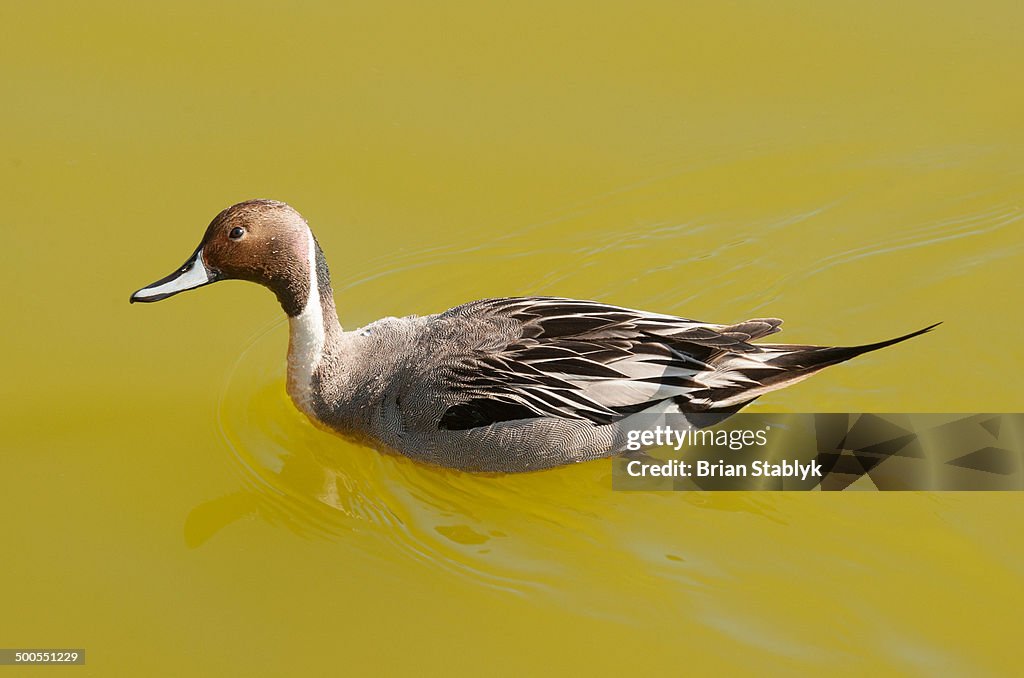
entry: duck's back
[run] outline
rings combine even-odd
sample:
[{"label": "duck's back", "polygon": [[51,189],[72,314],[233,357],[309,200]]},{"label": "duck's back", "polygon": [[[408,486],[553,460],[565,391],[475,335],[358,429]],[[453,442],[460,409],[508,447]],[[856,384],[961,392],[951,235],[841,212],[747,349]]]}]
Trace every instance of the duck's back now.
[{"label": "duck's back", "polygon": [[586,301],[558,298],[501,298],[471,302],[435,316],[384,319],[346,335],[331,371],[336,385],[324,387],[323,421],[332,428],[422,461],[464,470],[514,472],[538,469],[610,455],[622,450],[624,434],[641,416],[733,413],[760,395],[806,378],[824,367],[921,333],[866,346],[846,348],[749,343],[777,331],[782,321],[773,318],[755,319],[732,325],[713,324]]}]

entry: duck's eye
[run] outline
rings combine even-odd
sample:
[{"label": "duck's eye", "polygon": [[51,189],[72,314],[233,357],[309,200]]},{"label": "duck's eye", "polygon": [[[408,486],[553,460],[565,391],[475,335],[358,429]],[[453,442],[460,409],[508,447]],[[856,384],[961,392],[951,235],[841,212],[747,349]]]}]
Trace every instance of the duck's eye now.
[{"label": "duck's eye", "polygon": [[245,230],[241,227],[236,226],[231,230],[229,234],[229,238],[233,240],[237,240],[244,236]]}]

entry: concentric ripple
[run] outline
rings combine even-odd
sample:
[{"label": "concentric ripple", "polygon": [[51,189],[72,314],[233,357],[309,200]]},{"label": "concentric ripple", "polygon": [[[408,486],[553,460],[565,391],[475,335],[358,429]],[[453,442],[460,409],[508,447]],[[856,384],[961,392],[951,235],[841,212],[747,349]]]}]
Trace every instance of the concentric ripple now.
[{"label": "concentric ripple", "polygon": [[[480,476],[426,466],[401,457],[385,455],[317,429],[296,410],[285,394],[283,356],[287,340],[285,324],[279,321],[255,337],[229,373],[218,414],[221,431],[238,464],[245,490],[215,502],[225,521],[251,514],[305,536],[343,541],[347,548],[361,548],[379,557],[408,559],[426,567],[441,568],[461,581],[518,594],[572,599],[582,610],[622,617],[621,600],[593,599],[593,591],[615,581],[616,596],[640,596],[652,604],[660,596],[654,583],[665,578],[680,592],[697,590],[720,577],[684,546],[685,515],[712,509],[743,513],[760,520],[777,521],[771,506],[750,497],[712,497],[696,494],[663,497],[610,491],[610,462],[602,461],[531,474]],[[679,511],[681,522],[666,530],[648,518],[650,512]],[[194,529],[192,541],[199,543],[213,532]]]},{"label": "concentric ripple", "polygon": [[[224,438],[237,459],[258,515],[302,534],[332,537],[355,533],[370,538],[368,548],[381,548],[382,544],[402,550],[406,556],[494,587],[519,592],[544,586],[557,578],[558,562],[536,558],[538,533],[552,540],[584,537],[588,525],[587,505],[566,505],[563,498],[598,495],[609,467],[600,465],[521,477],[481,477],[420,465],[403,458],[384,455],[314,428],[290,403],[285,392],[282,357],[287,339],[284,324],[278,323],[254,339],[233,368],[220,405],[219,421]],[[524,524],[532,532],[528,540],[521,537]],[[579,492],[589,485],[590,493]]]}]

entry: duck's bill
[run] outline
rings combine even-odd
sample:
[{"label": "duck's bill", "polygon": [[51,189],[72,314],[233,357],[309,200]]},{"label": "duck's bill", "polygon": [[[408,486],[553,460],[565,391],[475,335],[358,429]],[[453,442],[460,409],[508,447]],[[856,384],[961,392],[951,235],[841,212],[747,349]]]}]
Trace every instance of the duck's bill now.
[{"label": "duck's bill", "polygon": [[203,286],[217,281],[220,276],[219,272],[210,269],[205,265],[200,247],[181,268],[169,275],[133,293],[130,298],[130,302],[153,302],[162,300],[181,292]]}]

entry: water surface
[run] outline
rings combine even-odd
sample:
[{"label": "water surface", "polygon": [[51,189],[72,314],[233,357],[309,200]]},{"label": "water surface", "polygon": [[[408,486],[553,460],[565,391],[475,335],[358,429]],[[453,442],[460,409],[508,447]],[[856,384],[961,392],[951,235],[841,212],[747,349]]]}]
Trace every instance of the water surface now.
[{"label": "water surface", "polygon": [[0,49],[4,260],[2,426],[3,646],[84,646],[88,675],[522,674],[713,670],[980,674],[1010,671],[1023,599],[1024,507],[1016,493],[612,493],[607,461],[507,478],[440,471],[352,445],[311,427],[283,394],[286,329],[272,295],[251,285],[229,282],[145,307],[127,305],[128,293],[168,272],[193,250],[210,218],[229,203],[256,196],[288,200],[308,217],[332,265],[341,322],[352,329],[384,315],[427,314],[485,295],[568,295],[724,323],[771,315],[787,320],[781,339],[797,343],[862,344],[946,321],[926,337],[854,360],[757,402],[760,411],[1021,411],[1024,152],[1021,7],[1010,3],[793,4],[517,3],[513,8],[455,3],[136,5],[110,3],[7,9]]}]

